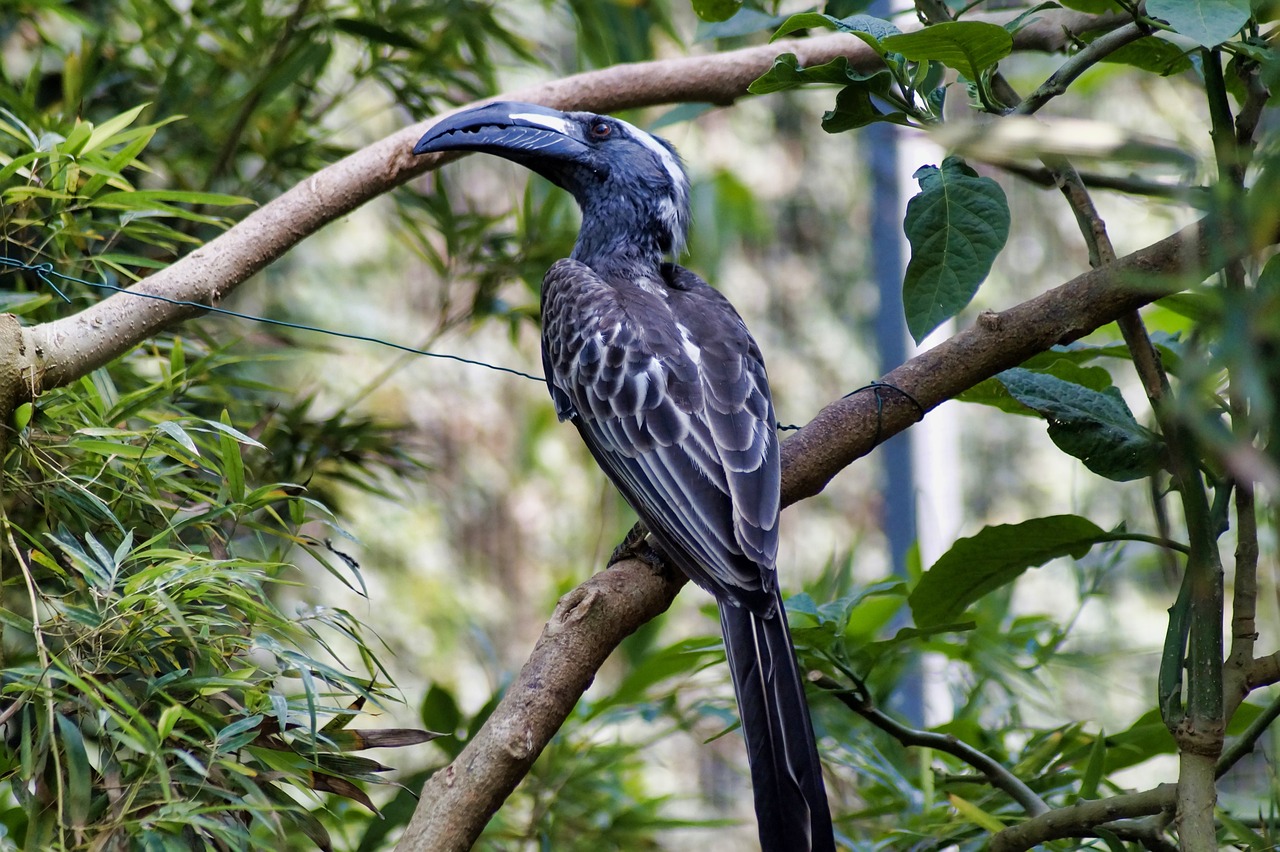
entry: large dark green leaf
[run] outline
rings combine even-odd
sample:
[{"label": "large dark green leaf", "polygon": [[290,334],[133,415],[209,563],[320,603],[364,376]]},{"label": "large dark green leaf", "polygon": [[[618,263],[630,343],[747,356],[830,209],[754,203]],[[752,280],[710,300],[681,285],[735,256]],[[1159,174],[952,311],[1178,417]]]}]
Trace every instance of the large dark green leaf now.
[{"label": "large dark green leaf", "polygon": [[972,21],[958,21],[932,25],[916,32],[888,36],[879,40],[885,48],[915,61],[937,61],[958,71],[970,80],[977,80],[981,72],[1011,53],[1013,45],[1012,36],[1003,27],[988,23]]},{"label": "large dark green leaf", "polygon": [[1013,581],[1027,569],[1041,565],[1055,558],[1066,556],[1081,558],[1097,543],[1108,539],[1108,533],[1087,519],[1072,515],[1059,515],[1029,520],[1018,524],[987,527],[974,536],[960,539],[924,573],[908,599],[917,626],[926,629],[956,621],[969,605],[988,593]]},{"label": "large dark green leaf", "polygon": [[[838,94],[834,108],[824,113],[821,124],[822,128],[829,133],[836,133],[858,128],[873,123],[882,121],[905,125],[911,123],[903,113],[895,111],[885,112],[874,102],[872,96],[880,87],[878,80],[849,84]],[[880,75],[886,84],[888,80],[888,73]]]},{"label": "large dark green leaf", "polygon": [[[1024,367],[1038,372],[1050,375],[1099,391],[1104,390],[1113,385],[1110,373],[1103,367],[1083,367],[1075,360],[1064,357],[1058,352],[1052,351],[1025,362]],[[987,405],[998,408],[1008,413],[1030,416],[1038,414],[1011,395],[999,378],[992,377],[959,394],[955,398],[961,401]]]},{"label": "large dark green leaf", "polygon": [[912,251],[903,286],[903,299],[908,327],[917,343],[969,303],[1008,237],[1010,216],[1004,193],[993,179],[981,177],[957,157],[948,157],[940,167],[926,166],[914,173],[922,190],[908,202],[904,226]]},{"label": "large dark green leaf", "polygon": [[1050,375],[1015,367],[997,376],[1012,396],[1026,406],[1036,411],[1048,421],[1050,437],[1059,448],[1082,461],[1093,472],[1115,481],[1127,481],[1149,475],[1159,463],[1162,446],[1159,436],[1138,424],[1119,391],[1113,387],[1100,391]]}]

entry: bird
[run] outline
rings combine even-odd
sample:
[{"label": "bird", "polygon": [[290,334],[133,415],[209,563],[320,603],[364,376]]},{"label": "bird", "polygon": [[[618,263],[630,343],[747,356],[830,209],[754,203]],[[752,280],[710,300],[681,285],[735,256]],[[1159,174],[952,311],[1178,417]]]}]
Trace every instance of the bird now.
[{"label": "bird", "polygon": [[781,467],[774,409],[762,352],[730,300],[694,273],[665,258],[682,254],[690,223],[689,178],[673,144],[614,116],[514,102],[493,102],[447,116],[433,125],[412,149],[415,155],[453,151],[489,153],[519,164],[572,194],[581,210],[581,227],[571,255],[552,264],[541,287],[542,359],[548,387],[559,420],[573,422],[596,462],[639,516],[660,553],[716,599],[750,767],[759,840],[764,852],[834,851],[834,832],[809,710],[777,580]]}]

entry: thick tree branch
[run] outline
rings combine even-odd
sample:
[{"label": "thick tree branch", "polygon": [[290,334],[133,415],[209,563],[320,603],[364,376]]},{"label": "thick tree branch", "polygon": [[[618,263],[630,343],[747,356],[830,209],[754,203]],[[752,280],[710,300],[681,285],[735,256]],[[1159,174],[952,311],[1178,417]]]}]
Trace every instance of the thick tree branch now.
[{"label": "thick tree branch", "polygon": [[[409,126],[324,169],[257,210],[227,232],[131,288],[132,292],[213,305],[315,231],[381,194],[452,159],[451,155],[413,157],[412,145],[437,119],[431,119]],[[508,98],[534,102],[558,108],[607,112],[666,103],[703,102],[727,104],[745,95],[747,86],[782,53],[794,53],[802,64],[814,66],[845,55],[856,68],[873,69],[881,61],[862,40],[844,33],[804,39],[793,39],[710,55],[628,64],[577,75],[504,94]],[[19,354],[26,384],[0,389],[0,395],[30,396],[77,379],[172,324],[200,313],[194,309],[119,293],[71,317],[26,329]],[[1124,23],[1119,15],[1096,16],[1059,10],[1045,12],[1015,35],[1015,48],[1025,51],[1062,50],[1073,34],[1112,29]]]},{"label": "thick tree branch", "polygon": [[562,598],[534,648],[529,659],[492,714],[454,762],[431,775],[424,787],[419,804],[397,850],[469,850],[493,813],[512,792],[566,718],[616,645],[640,626],[668,608],[686,581],[682,575],[660,574],[638,559],[629,559],[611,565]]}]

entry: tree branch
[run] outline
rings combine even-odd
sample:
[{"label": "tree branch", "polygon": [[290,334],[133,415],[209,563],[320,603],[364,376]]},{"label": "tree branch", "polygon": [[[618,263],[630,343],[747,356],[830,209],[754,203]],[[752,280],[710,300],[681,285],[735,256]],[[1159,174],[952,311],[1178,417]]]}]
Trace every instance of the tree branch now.
[{"label": "tree branch", "polygon": [[[379,195],[454,158],[456,154],[413,157],[411,147],[439,116],[413,124],[323,169],[254,212],[230,230],[131,288],[130,292],[213,305],[309,235]],[[560,108],[606,112],[662,104],[686,102],[730,103],[747,94],[747,85],[770,68],[776,55],[793,52],[803,65],[817,65],[843,55],[858,69],[873,70],[883,62],[866,43],[846,33],[788,40],[709,55],[621,65],[577,75],[506,93],[502,97]],[[118,293],[70,317],[26,329],[23,348],[14,354],[28,376],[19,399],[78,379],[170,325],[201,313],[189,308]],[[1124,23],[1118,14],[1092,15],[1061,10],[1045,12],[1014,36],[1018,51],[1053,51],[1062,49],[1076,33],[1112,29]],[[0,402],[8,391],[0,388]]]},{"label": "tree branch", "polygon": [[1137,22],[1131,22],[1099,37],[1069,58],[1040,86],[1013,110],[1015,114],[1032,115],[1055,97],[1065,93],[1070,84],[1088,69],[1122,47],[1146,36],[1149,31]]},{"label": "tree branch", "polygon": [[950,735],[910,728],[875,707],[861,684],[852,690],[830,677],[821,676],[813,682],[863,718],[905,746],[929,748],[951,755],[978,770],[986,782],[1003,791],[1033,817],[1050,812],[1045,801],[1011,771],[990,756]]},{"label": "tree branch", "polygon": [[997,833],[992,839],[990,852],[1023,852],[1048,841],[1062,838],[1095,836],[1095,828],[1115,820],[1155,814],[1174,808],[1178,785],[1163,784],[1146,791],[1095,800],[1081,801],[1071,807],[1059,808]]},{"label": "tree branch", "polygon": [[1241,759],[1252,751],[1257,742],[1270,726],[1280,715],[1280,695],[1277,695],[1239,737],[1235,738],[1228,747],[1224,749],[1215,766],[1215,776],[1220,779]]}]

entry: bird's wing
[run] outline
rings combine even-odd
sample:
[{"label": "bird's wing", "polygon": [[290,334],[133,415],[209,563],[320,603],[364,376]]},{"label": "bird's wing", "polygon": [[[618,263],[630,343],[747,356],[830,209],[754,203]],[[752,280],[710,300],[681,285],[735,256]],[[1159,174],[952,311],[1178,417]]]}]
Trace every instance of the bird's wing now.
[{"label": "bird's wing", "polygon": [[678,565],[694,580],[719,596],[761,612],[773,607],[780,469],[772,405],[762,357],[741,319],[725,299],[686,270],[667,266],[675,287],[664,294],[632,287],[622,294],[584,264],[561,260],[549,271],[543,286],[543,353],[551,391],[562,417],[574,420],[595,458]]}]

